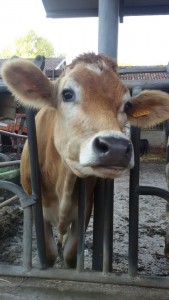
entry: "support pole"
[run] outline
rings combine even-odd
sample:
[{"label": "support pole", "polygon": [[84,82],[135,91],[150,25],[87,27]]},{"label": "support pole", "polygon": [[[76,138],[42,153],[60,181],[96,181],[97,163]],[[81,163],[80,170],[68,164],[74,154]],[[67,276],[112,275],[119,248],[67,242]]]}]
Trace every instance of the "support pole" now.
[{"label": "support pole", "polygon": [[119,0],[99,0],[99,24],[98,45],[98,52],[107,54],[109,56],[116,59],[117,58],[118,40],[118,34],[119,14]]},{"label": "support pole", "polygon": [[[129,198],[129,251],[128,264],[129,264],[128,268],[128,272],[130,276],[136,276],[137,274],[138,262],[138,233],[139,211],[139,196],[137,192],[137,189],[139,185],[139,178],[140,156],[139,150],[140,134],[140,129],[136,127],[132,126],[131,129],[131,138],[133,145],[134,148],[135,164],[134,168],[130,171],[130,177]],[[141,88],[140,87],[136,87],[136,88],[132,90],[132,95],[134,96],[141,92]]]},{"label": "support pole", "polygon": [[[108,273],[106,272],[111,271],[111,267],[112,267],[110,262],[112,257],[112,227],[111,225],[113,217],[113,197],[114,181],[103,180],[99,180],[95,192],[95,199],[94,222],[93,252],[93,270],[101,270],[103,267],[103,272]],[[98,9],[99,21],[98,48],[98,53],[103,53],[117,60],[118,38],[119,11],[119,0],[99,0],[99,5]],[[109,216],[109,221],[106,219],[104,224],[104,219],[101,213],[104,209],[105,213],[105,217]],[[105,211],[104,208],[105,203],[106,204]],[[107,228],[109,232],[106,233]],[[99,220],[99,224],[98,224],[97,220]],[[103,257],[103,263],[101,258]],[[103,226],[104,228],[104,234],[103,231]],[[109,209],[110,211],[110,216],[109,213]]]},{"label": "support pole", "polygon": [[85,179],[80,179],[79,188],[79,194],[78,213],[78,237],[77,256],[77,266],[76,268],[79,272],[84,270],[84,254],[85,236],[85,225],[86,207],[86,184]]}]

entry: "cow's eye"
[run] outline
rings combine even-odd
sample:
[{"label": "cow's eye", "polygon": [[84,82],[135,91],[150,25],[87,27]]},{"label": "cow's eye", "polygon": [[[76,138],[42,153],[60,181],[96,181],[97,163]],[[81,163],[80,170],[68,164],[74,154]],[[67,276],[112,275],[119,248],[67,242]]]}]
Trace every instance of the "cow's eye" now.
[{"label": "cow's eye", "polygon": [[124,111],[126,114],[131,110],[132,106],[131,102],[127,101],[129,102],[126,102],[124,107]]},{"label": "cow's eye", "polygon": [[75,97],[75,94],[73,90],[71,89],[64,89],[62,92],[63,101],[66,102],[70,102],[74,101]]}]

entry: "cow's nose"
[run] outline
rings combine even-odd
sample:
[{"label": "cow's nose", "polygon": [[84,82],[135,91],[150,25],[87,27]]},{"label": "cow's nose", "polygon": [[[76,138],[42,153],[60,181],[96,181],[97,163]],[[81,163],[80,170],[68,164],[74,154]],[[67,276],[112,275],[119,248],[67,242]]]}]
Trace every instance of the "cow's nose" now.
[{"label": "cow's nose", "polygon": [[131,159],[132,153],[132,145],[130,141],[130,140],[124,138],[120,138],[104,136],[97,136],[93,141],[93,149],[97,157],[97,159],[98,165],[103,166],[116,166],[127,167]]}]

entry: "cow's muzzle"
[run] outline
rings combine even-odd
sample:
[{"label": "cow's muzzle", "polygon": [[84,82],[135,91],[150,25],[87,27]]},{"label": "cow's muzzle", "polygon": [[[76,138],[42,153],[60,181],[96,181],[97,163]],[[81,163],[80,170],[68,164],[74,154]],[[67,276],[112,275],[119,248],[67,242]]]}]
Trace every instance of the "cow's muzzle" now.
[{"label": "cow's muzzle", "polygon": [[96,156],[97,165],[100,166],[115,166],[126,167],[128,166],[130,161],[131,161],[132,153],[133,148],[131,143],[130,140],[124,138],[120,138],[101,136],[97,136],[93,141],[93,149]]},{"label": "cow's muzzle", "polygon": [[115,131],[104,131],[99,134],[95,135],[92,139],[86,141],[81,148],[80,155],[80,164],[87,167],[102,167],[108,169],[108,168],[119,167],[125,169],[125,168],[129,169],[133,167],[134,163],[134,156],[133,147],[131,141],[123,133]]}]

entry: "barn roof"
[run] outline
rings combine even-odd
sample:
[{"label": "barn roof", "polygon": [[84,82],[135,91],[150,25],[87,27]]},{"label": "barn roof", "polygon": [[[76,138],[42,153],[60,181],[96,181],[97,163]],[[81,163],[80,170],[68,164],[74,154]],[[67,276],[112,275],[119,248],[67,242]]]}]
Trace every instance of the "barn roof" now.
[{"label": "barn roof", "polygon": [[166,66],[141,66],[123,67],[119,67],[119,74],[121,79],[124,80],[169,80],[169,70],[168,65]]}]

